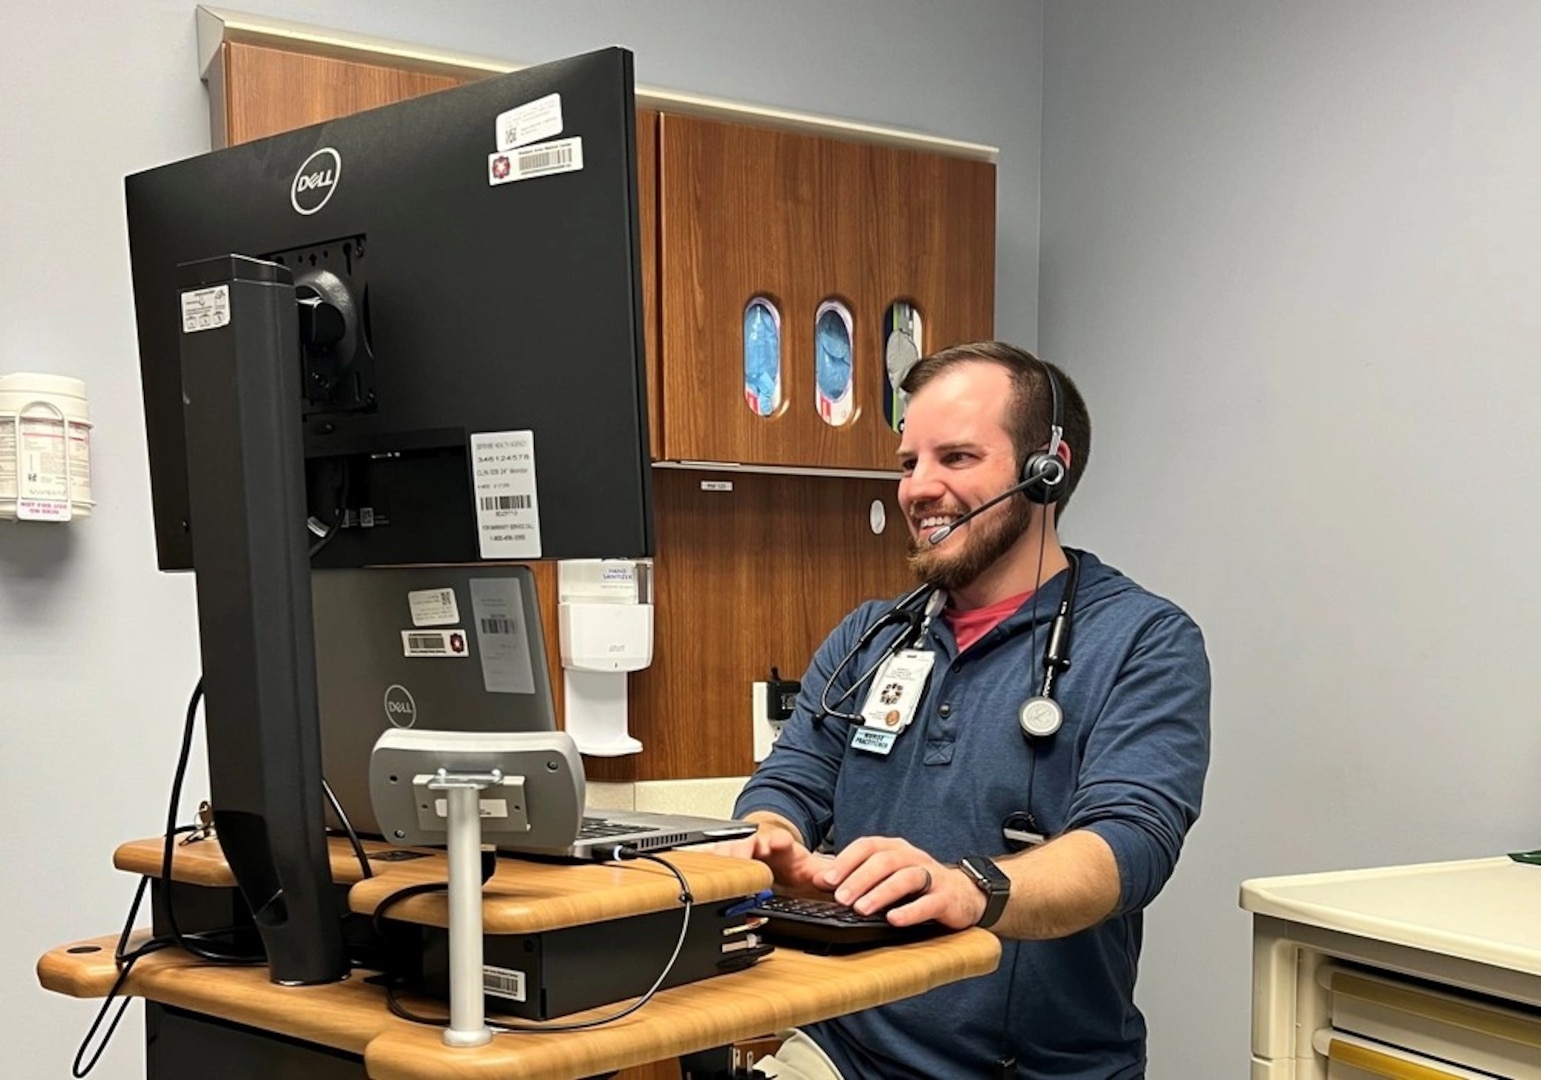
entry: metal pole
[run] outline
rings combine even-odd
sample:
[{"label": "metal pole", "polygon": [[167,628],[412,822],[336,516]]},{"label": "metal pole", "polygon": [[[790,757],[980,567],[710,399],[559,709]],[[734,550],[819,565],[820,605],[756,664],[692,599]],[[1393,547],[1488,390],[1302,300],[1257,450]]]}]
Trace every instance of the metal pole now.
[{"label": "metal pole", "polygon": [[480,871],[481,852],[480,785],[464,783],[447,787],[448,815],[450,1010],[450,1025],[443,1034],[444,1044],[456,1047],[480,1046],[490,1042],[493,1031],[485,1024],[484,999],[482,902]]}]

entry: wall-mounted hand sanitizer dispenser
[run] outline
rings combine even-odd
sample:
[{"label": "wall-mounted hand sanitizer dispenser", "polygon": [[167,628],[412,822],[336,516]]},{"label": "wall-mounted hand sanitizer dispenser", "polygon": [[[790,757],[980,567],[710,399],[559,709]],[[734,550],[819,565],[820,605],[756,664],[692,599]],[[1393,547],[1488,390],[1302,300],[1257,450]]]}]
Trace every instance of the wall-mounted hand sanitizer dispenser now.
[{"label": "wall-mounted hand sanitizer dispenser", "polygon": [[631,560],[565,560],[558,563],[559,639],[564,678],[564,726],[582,754],[605,757],[639,753],[643,745],[628,732],[627,673],[648,667],[653,653],[653,612],[650,562]]}]

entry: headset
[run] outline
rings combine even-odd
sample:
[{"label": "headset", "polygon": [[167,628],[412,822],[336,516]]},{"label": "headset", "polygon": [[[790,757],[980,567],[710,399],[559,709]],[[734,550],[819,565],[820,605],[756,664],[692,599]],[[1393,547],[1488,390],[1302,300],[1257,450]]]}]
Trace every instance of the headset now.
[{"label": "headset", "polygon": [[1034,503],[1046,505],[1058,502],[1064,495],[1068,479],[1068,470],[1058,452],[1063,440],[1062,396],[1058,378],[1050,365],[1034,357],[1033,361],[1045,377],[1050,396],[1051,410],[1049,441],[1046,450],[1029,453],[1022,465],[1020,479],[1024,496]]}]

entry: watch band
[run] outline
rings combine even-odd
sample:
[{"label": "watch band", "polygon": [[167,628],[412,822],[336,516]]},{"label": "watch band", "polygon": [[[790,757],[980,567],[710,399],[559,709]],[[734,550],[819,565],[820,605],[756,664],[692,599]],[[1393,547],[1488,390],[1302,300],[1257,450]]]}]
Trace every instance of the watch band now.
[{"label": "watch band", "polygon": [[988,929],[997,922],[1003,913],[1009,898],[1011,883],[1009,877],[989,858],[981,856],[970,856],[959,860],[959,867],[986,897],[986,906],[976,926]]}]

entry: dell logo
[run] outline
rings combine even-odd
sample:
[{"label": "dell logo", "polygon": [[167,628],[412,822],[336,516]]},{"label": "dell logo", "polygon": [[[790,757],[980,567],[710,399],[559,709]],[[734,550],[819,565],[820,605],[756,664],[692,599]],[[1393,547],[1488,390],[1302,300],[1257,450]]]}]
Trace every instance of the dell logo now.
[{"label": "dell logo", "polygon": [[303,215],[314,214],[325,206],[335,191],[341,172],[341,160],[338,151],[328,146],[313,152],[298,169],[291,184],[291,203],[295,211]]},{"label": "dell logo", "polygon": [[398,684],[392,684],[386,689],[383,701],[386,718],[392,726],[400,728],[412,728],[417,718],[417,707],[411,693],[404,687]]}]

